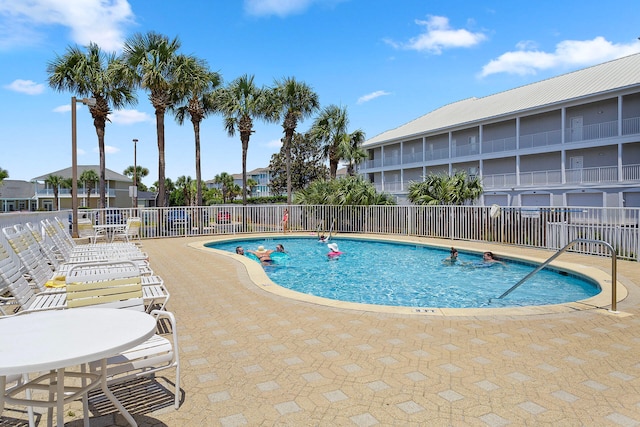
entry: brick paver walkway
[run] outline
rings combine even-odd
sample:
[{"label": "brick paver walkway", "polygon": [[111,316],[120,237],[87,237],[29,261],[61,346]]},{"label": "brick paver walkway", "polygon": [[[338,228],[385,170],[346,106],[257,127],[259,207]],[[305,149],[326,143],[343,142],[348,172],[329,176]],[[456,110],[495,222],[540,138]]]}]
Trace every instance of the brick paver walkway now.
[{"label": "brick paver walkway", "polygon": [[[640,426],[640,263],[620,261],[618,267],[619,280],[630,291],[629,296],[618,304],[619,315],[600,309],[540,315],[433,316],[367,312],[329,307],[285,298],[265,291],[251,281],[246,266],[230,257],[196,249],[188,245],[203,238],[178,238],[144,241],[144,250],[149,253],[154,272],[163,277],[172,295],[167,308],[175,313],[179,324],[183,401],[178,411],[170,407],[172,386],[159,399],[170,403],[141,410],[134,400],[129,404],[140,426],[511,426]],[[92,425],[127,425],[108,405],[99,413],[93,412]],[[550,252],[456,242],[457,246],[515,252],[546,259]],[[609,259],[566,254],[561,258],[611,272]],[[81,426],[79,405],[72,403],[68,426]],[[176,380],[172,371],[159,375],[158,383]]]}]

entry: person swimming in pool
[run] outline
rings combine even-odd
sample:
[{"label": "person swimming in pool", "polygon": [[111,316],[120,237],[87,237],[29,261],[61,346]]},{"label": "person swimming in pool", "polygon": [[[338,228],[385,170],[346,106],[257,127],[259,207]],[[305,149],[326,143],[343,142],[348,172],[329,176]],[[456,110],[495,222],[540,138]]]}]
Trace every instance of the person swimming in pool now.
[{"label": "person swimming in pool", "polygon": [[327,244],[327,246],[330,250],[330,252],[326,255],[331,259],[335,259],[339,257],[339,256],[343,254],[343,252],[339,251],[339,249],[337,243],[329,243],[331,244]]},{"label": "person swimming in pool", "polygon": [[244,250],[242,246],[237,246],[235,250],[236,254],[243,255],[245,255]]},{"label": "person swimming in pool", "polygon": [[504,266],[506,264],[505,263],[501,261],[496,259],[494,255],[491,251],[486,251],[483,253],[483,257],[482,261],[477,264],[478,267],[487,267],[499,264]]},{"label": "person swimming in pool", "polygon": [[287,253],[286,252],[282,244],[278,244],[277,243],[275,252],[283,253]]},{"label": "person swimming in pool", "polygon": [[256,251],[250,250],[248,252],[256,256],[260,260],[261,264],[266,265],[270,265],[274,262],[273,261],[270,254],[274,252],[274,250],[267,249],[266,250],[264,246],[260,245],[257,249]]}]

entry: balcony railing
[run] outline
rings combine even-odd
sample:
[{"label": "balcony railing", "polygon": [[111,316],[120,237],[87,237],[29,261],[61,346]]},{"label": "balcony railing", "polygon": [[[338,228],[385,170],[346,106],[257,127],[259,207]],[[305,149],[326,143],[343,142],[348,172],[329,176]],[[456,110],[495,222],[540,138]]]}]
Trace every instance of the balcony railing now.
[{"label": "balcony railing", "polygon": [[[35,192],[38,197],[54,197],[53,189],[46,188],[48,189],[40,189]],[[71,189],[61,188],[58,192],[58,197],[68,198],[71,197]],[[88,193],[79,188],[78,193],[78,198],[84,198],[88,197]],[[106,197],[115,197],[115,189],[110,189],[106,191]],[[91,190],[91,197],[99,197],[99,190]]]},{"label": "balcony railing", "polygon": [[496,152],[511,151],[516,149],[516,137],[508,137],[510,138],[505,138],[493,140],[486,140],[482,142],[482,149],[483,153],[491,153]]},{"label": "balcony railing", "polygon": [[[569,169],[565,170],[565,180],[563,183],[561,170],[521,172],[518,186],[541,186],[567,184],[602,184],[619,182],[618,166],[607,166],[603,167],[576,169]],[[483,188],[508,188],[516,186],[516,173],[508,173],[506,174],[492,174],[483,176]],[[627,182],[632,181],[640,181],[640,165],[623,165],[622,172],[623,181]]]},{"label": "balcony railing", "polygon": [[455,157],[459,157],[479,154],[479,144],[467,144],[469,145],[456,146],[454,151],[454,155]]},{"label": "balcony railing", "polygon": [[521,149],[543,147],[551,145],[561,144],[562,140],[561,138],[562,132],[559,130],[554,130],[552,131],[548,131],[537,133],[525,135],[521,135],[519,139],[519,146]]},{"label": "balcony railing", "polygon": [[402,158],[402,163],[405,164],[409,164],[422,162],[423,158],[422,152],[419,152],[415,153],[408,153],[403,155]]},{"label": "balcony railing", "polygon": [[[565,129],[565,143],[571,143],[611,138],[618,136],[618,120]],[[547,131],[519,136],[519,149],[525,149],[543,147],[562,144],[562,130],[557,130]],[[362,170],[407,164],[422,163],[422,152],[390,156],[383,159],[366,160],[360,170]],[[516,150],[516,137],[509,137],[495,140],[485,140],[481,142],[483,154],[510,151]],[[640,116],[622,120],[622,134],[626,136],[640,134]],[[423,157],[426,162],[445,159],[449,159],[449,147],[426,150]],[[453,158],[478,154],[479,144],[468,144],[453,148]]]},{"label": "balcony railing", "polygon": [[618,132],[617,128],[619,123],[616,121],[611,121],[609,122],[600,123],[589,125],[587,125],[575,128],[570,128],[566,129],[565,138],[565,142],[576,142],[601,139],[609,138],[617,136]]},{"label": "balcony railing", "polygon": [[449,157],[449,149],[446,147],[442,148],[439,148],[431,150],[427,150],[425,154],[425,159],[428,161],[445,159]]}]

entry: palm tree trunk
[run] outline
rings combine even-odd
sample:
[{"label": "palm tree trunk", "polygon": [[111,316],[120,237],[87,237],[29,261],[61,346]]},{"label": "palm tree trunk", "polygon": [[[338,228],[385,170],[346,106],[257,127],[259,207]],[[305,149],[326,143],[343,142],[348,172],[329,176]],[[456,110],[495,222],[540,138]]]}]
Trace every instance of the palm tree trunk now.
[{"label": "palm tree trunk", "polygon": [[197,188],[196,199],[196,206],[202,206],[202,196],[201,173],[201,163],[200,140],[200,125],[198,121],[193,121],[194,132],[195,138],[195,146],[196,168],[196,184]]},{"label": "palm tree trunk", "polygon": [[157,108],[155,113],[156,113],[157,140],[158,150],[158,204],[161,208],[166,206],[165,195],[165,150],[164,127],[164,117],[165,113],[164,109]]},{"label": "palm tree trunk", "polygon": [[285,135],[284,142],[285,146],[286,166],[287,188],[287,204],[291,205],[292,201],[292,190],[291,167],[291,143],[293,136],[294,130],[287,128],[285,131]]},{"label": "palm tree trunk", "polygon": [[100,195],[98,208],[106,208],[106,167],[105,142],[105,122],[99,123],[97,119],[94,119],[94,123],[96,131],[98,137],[99,149],[99,191]]},{"label": "palm tree trunk", "polygon": [[250,136],[250,132],[245,131],[241,131],[242,155],[242,191],[243,205],[247,205],[246,183],[247,179],[246,172],[246,162],[249,142]]}]

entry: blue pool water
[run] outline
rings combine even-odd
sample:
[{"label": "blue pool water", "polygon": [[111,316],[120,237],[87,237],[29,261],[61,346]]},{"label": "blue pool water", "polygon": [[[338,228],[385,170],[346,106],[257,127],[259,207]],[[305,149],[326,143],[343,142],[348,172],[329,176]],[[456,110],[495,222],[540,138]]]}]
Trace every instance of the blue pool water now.
[{"label": "blue pool water", "polygon": [[488,267],[481,266],[481,255],[460,251],[457,265],[446,266],[441,261],[449,255],[448,250],[413,244],[394,243],[340,238],[331,241],[338,244],[342,255],[335,259],[329,258],[327,245],[310,238],[296,238],[240,240],[207,244],[208,247],[234,252],[237,245],[254,250],[260,245],[273,250],[278,242],[284,245],[287,254],[272,253],[273,265],[265,266],[265,271],[271,279],[280,286],[304,293],[342,301],[395,306],[453,308],[522,306],[555,304],[586,299],[599,293],[600,289],[595,284],[580,278],[553,270],[542,270],[502,300],[496,298],[533,270],[535,266],[508,260],[505,266],[499,264]]}]

